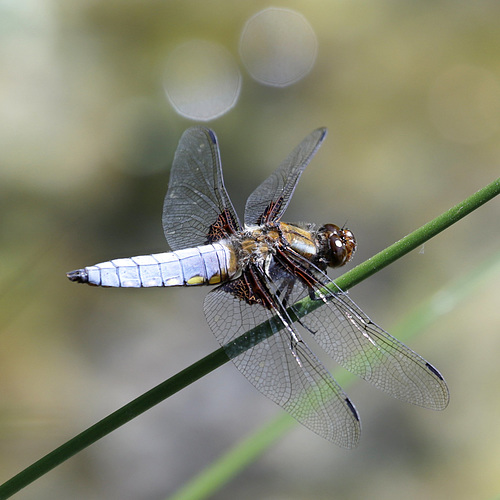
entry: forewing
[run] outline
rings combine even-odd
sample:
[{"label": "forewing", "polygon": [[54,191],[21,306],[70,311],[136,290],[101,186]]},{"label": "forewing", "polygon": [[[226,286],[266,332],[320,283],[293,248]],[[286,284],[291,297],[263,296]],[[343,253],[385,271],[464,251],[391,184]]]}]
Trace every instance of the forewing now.
[{"label": "forewing", "polygon": [[326,128],[319,128],[306,137],[280,165],[274,173],[255,189],[246,202],[245,215],[245,225],[258,225],[268,222],[279,221],[286,209],[300,177],[302,173],[322,143],[327,133]]},{"label": "forewing", "polygon": [[[360,424],[356,411],[341,388],[310,350],[304,342],[300,341],[295,347],[295,355],[291,349],[291,338],[279,319],[268,310],[258,303],[250,303],[234,294],[238,286],[245,287],[244,283],[230,282],[211,291],[206,297],[204,307],[207,320],[219,343],[223,346],[237,368],[259,391],[275,402],[312,431],[342,447],[349,448],[356,446],[360,435]],[[248,331],[269,320],[274,334],[266,339],[262,329],[233,342]],[[234,357],[241,348],[249,346],[247,350]]]},{"label": "forewing", "polygon": [[430,363],[371,321],[351,299],[344,292],[332,293],[320,287],[332,282],[324,273],[317,274],[318,284],[316,298],[324,297],[325,303],[302,318],[301,322],[314,334],[314,338],[323,349],[346,369],[359,376],[396,398],[421,406],[436,410],[443,410],[449,402],[449,391],[441,374]]},{"label": "forewing", "polygon": [[192,127],[184,132],[179,142],[172,165],[168,190],[165,198],[162,219],[165,236],[172,250],[207,244],[222,238],[240,229],[240,223],[224,185],[218,144],[215,132],[203,127]]}]

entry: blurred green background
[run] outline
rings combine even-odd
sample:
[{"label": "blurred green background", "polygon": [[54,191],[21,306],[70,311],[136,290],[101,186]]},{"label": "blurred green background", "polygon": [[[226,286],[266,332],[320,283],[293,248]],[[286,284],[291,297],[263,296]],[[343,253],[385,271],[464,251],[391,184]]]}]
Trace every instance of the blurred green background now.
[{"label": "blurred green background", "polygon": [[[241,216],[246,197],[311,130],[328,126],[329,136],[302,179],[284,220],[348,224],[359,244],[354,264],[364,260],[495,179],[500,173],[500,3],[496,1],[301,1],[272,3],[301,12],[317,37],[317,60],[308,76],[291,86],[279,88],[257,84],[245,70],[237,50],[244,23],[268,2],[191,1],[111,1],[13,0],[0,2],[0,483],[89,425],[218,347],[203,318],[202,303],[207,289],[98,289],[69,283],[64,272],[110,259],[167,250],[160,219],[171,161],[181,133],[195,122],[178,116],[167,101],[163,87],[165,65],[171,51],[186,40],[201,39],[219,43],[231,53],[242,75],[240,99],[231,111],[208,124],[218,133],[227,188]],[[500,340],[499,273],[410,345],[444,373],[451,391],[451,403],[444,413],[436,413],[395,401],[361,381],[348,391],[364,419],[361,445],[351,452],[339,449],[300,426],[216,496],[222,499],[350,499],[491,498],[500,491],[500,398],[498,394]],[[238,440],[281,411],[255,390],[228,364],[49,473],[16,496],[21,499],[153,499],[166,497]],[[499,206],[495,199],[452,228],[351,291],[351,296],[373,319],[388,329],[441,287],[470,272],[500,249]]]}]

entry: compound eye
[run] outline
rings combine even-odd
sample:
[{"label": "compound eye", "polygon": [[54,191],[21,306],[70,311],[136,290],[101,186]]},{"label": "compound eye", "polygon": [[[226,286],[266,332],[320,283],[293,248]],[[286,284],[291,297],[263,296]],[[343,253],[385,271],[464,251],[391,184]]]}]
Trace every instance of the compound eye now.
[{"label": "compound eye", "polygon": [[345,261],[346,253],[346,249],[343,241],[339,238],[337,234],[333,234],[329,237],[330,257],[330,261],[329,265],[333,267],[341,266]]}]

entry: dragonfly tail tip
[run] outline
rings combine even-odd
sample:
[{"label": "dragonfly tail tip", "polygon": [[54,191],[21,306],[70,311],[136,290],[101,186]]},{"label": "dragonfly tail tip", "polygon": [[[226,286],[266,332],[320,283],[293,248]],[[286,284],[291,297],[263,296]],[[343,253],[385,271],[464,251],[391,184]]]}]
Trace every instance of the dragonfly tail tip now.
[{"label": "dragonfly tail tip", "polygon": [[74,282],[83,283],[87,283],[88,281],[88,277],[86,271],[83,269],[78,269],[80,270],[76,270],[69,272],[66,274],[69,280]]}]

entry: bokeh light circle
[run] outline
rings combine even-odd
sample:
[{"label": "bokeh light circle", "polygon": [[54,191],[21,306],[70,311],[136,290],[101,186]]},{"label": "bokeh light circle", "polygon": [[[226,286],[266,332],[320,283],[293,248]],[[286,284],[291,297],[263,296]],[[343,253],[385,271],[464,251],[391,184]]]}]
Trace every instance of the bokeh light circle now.
[{"label": "bokeh light circle", "polygon": [[167,98],[178,114],[197,121],[208,121],[227,113],[236,103],[240,94],[241,84],[241,75],[237,65],[232,56],[222,45],[212,42],[201,40],[191,40],[176,47],[168,57],[164,78],[164,87]]},{"label": "bokeh light circle", "polygon": [[260,11],[248,20],[242,32],[239,49],[241,58],[249,74],[257,81],[263,84],[281,87],[290,85],[300,80],[308,74],[315,63],[317,52],[317,40],[314,30],[302,14],[292,10],[272,7]]}]

